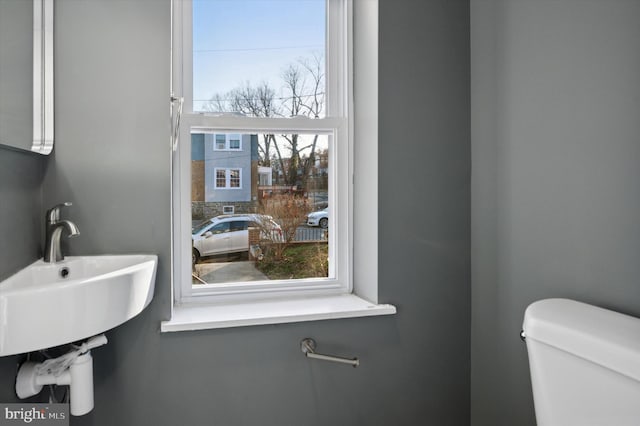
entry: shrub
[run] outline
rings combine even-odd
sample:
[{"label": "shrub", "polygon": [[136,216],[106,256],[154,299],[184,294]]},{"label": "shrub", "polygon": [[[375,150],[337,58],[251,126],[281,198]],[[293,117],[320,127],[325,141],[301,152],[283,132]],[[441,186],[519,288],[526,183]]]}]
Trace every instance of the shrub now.
[{"label": "shrub", "polygon": [[290,194],[278,194],[263,200],[259,208],[259,213],[270,216],[280,225],[282,232],[282,239],[272,239],[266,246],[265,255],[271,255],[277,260],[282,260],[285,249],[291,245],[295,238],[297,228],[304,222],[307,215],[311,210],[306,198]]}]

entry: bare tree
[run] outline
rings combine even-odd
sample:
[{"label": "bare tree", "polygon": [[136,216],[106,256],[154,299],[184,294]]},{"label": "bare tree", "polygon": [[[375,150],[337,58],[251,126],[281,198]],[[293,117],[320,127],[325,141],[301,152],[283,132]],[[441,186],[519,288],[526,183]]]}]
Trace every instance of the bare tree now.
[{"label": "bare tree", "polygon": [[[290,64],[284,71],[282,76],[286,90],[290,95],[284,100],[282,108],[290,117],[303,116],[311,118],[318,118],[324,113],[325,97],[324,89],[325,81],[323,62],[322,58],[316,55],[309,59],[301,59],[295,64]],[[306,145],[302,145],[298,133],[290,135],[281,135],[288,145],[287,147],[291,154],[288,166],[288,177],[287,184],[305,187],[311,170],[315,162],[315,154],[319,135],[314,135],[312,142]]]},{"label": "bare tree", "polygon": [[[205,111],[212,112],[228,112],[246,116],[263,117],[275,117],[280,115],[278,111],[278,105],[274,91],[267,82],[262,82],[258,87],[253,87],[250,82],[246,82],[243,86],[232,90],[225,95],[215,94],[211,99],[204,107]],[[264,134],[259,148],[261,161],[261,164],[267,167],[271,165],[271,147],[275,140],[275,135],[271,134]],[[275,147],[279,158],[281,156],[277,146]]]},{"label": "bare tree", "polygon": [[320,118],[324,111],[325,97],[324,87],[325,85],[324,62],[321,56],[315,55],[313,57],[299,60],[296,64],[290,64],[283,73],[283,78],[286,88],[291,92],[290,103],[288,109],[292,116],[305,116],[311,118]]},{"label": "bare tree", "polygon": [[[324,114],[325,100],[325,83],[324,62],[322,56],[315,55],[307,59],[301,59],[297,62],[286,67],[282,74],[283,92],[281,97],[277,97],[274,89],[266,81],[255,87],[249,82],[223,95],[215,94],[204,109],[213,112],[228,112],[257,117],[300,117],[319,118]],[[315,155],[317,147],[318,135],[314,135],[312,141],[304,144],[299,134],[264,134],[259,145],[260,163],[265,166],[271,166],[271,160],[275,158],[279,170],[282,171],[284,183],[290,186],[297,185],[305,187],[309,175],[316,161]],[[272,147],[276,154],[271,153]]]}]

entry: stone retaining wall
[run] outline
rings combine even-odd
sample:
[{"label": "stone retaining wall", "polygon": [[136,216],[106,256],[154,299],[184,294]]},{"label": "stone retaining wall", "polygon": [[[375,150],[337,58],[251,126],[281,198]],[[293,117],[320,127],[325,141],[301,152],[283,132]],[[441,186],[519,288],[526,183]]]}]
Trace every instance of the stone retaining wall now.
[{"label": "stone retaining wall", "polygon": [[214,202],[192,201],[192,220],[203,220],[224,214],[223,211],[223,207],[228,206],[233,206],[236,214],[257,213],[258,201],[240,202]]}]

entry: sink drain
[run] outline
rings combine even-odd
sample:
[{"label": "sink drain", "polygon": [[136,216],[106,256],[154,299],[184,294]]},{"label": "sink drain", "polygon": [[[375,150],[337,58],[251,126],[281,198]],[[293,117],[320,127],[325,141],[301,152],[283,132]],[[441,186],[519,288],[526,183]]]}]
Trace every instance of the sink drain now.
[{"label": "sink drain", "polygon": [[70,272],[68,267],[64,267],[60,269],[59,274],[62,279],[66,278],[69,276]]}]

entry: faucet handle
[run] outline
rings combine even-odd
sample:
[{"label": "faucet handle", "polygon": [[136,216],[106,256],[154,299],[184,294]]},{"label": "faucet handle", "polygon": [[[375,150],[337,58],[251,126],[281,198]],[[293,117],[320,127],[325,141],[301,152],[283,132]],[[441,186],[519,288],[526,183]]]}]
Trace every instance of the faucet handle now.
[{"label": "faucet handle", "polygon": [[72,202],[63,202],[65,203],[58,204],[54,206],[48,210],[46,216],[49,223],[54,223],[60,220],[60,208],[65,207],[72,206]]}]

